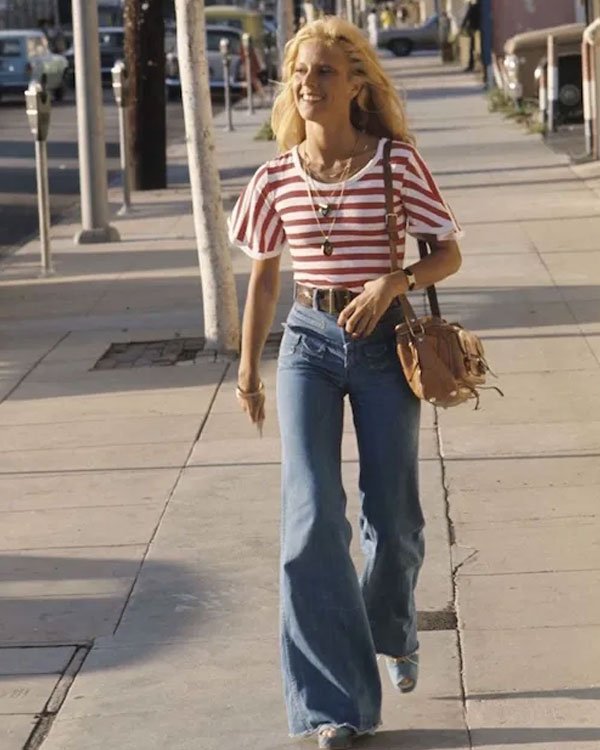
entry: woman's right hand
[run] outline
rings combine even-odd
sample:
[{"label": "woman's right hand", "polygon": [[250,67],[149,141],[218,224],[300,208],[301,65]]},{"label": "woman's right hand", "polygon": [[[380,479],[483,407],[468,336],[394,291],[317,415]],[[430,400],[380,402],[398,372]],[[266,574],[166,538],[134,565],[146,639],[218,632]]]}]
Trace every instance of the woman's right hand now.
[{"label": "woman's right hand", "polygon": [[265,392],[263,383],[258,376],[256,377],[240,377],[238,380],[238,385],[236,389],[236,397],[243,411],[248,414],[251,422],[257,425],[259,431],[262,436],[262,427],[265,417]]}]

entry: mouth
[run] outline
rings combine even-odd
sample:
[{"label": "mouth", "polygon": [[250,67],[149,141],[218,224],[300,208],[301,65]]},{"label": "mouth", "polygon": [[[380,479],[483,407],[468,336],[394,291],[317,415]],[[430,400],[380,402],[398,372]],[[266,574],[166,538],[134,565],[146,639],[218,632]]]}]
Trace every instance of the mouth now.
[{"label": "mouth", "polygon": [[299,95],[300,101],[306,102],[312,104],[320,102],[325,98],[314,94],[302,93]]}]

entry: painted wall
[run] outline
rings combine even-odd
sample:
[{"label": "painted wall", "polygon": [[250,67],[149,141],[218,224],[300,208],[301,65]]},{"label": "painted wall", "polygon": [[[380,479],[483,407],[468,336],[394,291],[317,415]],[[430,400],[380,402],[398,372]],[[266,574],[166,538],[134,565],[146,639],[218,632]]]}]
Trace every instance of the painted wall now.
[{"label": "painted wall", "polygon": [[579,0],[492,0],[493,18],[493,40],[495,53],[499,55],[503,54],[503,47],[506,40],[518,33],[564,24],[576,22]]}]

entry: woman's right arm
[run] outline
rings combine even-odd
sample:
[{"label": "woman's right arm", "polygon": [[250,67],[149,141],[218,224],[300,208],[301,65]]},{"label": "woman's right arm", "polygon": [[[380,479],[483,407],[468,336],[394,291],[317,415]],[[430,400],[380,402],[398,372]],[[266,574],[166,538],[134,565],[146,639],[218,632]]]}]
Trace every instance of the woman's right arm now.
[{"label": "woman's right arm", "polygon": [[[253,260],[242,324],[242,336],[240,364],[238,374],[238,385],[241,390],[248,393],[254,393],[260,389],[260,378],[259,371],[261,355],[271,328],[280,291],[280,255],[266,260]],[[258,421],[254,414],[249,411],[252,421]]]}]

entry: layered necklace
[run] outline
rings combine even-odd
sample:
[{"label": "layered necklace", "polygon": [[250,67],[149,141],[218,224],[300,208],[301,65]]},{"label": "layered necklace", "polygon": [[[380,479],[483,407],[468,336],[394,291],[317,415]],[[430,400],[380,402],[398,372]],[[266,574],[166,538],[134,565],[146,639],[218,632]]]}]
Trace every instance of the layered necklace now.
[{"label": "layered necklace", "polygon": [[[314,172],[311,167],[311,161],[305,146],[303,156],[306,177],[307,193],[319,231],[322,237],[321,250],[324,255],[328,257],[332,255],[334,247],[330,239],[340,211],[346,187],[346,183],[358,145],[360,136],[358,132],[353,150],[340,175],[340,182],[335,183],[333,191],[323,194],[322,190],[317,189],[313,177]],[[327,232],[323,231],[322,219],[329,219],[330,223]],[[337,201],[334,205],[333,201]]]}]

